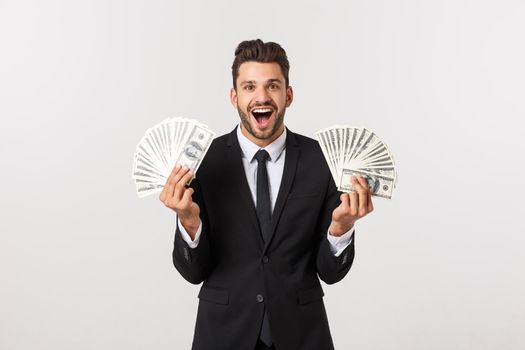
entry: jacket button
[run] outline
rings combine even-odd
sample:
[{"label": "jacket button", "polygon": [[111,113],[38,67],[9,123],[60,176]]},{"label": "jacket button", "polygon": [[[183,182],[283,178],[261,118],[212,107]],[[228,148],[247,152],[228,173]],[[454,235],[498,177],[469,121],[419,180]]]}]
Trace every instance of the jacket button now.
[{"label": "jacket button", "polygon": [[257,294],[256,298],[259,303],[262,303],[264,301],[264,297],[260,294]]},{"label": "jacket button", "polygon": [[267,256],[263,256],[262,260],[264,264],[265,263],[268,263],[269,261],[269,257]]}]

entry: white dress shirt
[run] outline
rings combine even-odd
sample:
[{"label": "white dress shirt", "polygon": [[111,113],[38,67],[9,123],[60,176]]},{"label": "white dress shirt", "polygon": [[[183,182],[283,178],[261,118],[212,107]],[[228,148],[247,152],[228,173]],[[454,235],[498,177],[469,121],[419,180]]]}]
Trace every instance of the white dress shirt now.
[{"label": "white dress shirt", "polygon": [[[282,177],[284,167],[286,150],[285,146],[286,142],[286,128],[283,133],[275,140],[270,144],[264,148],[270,156],[267,162],[267,168],[269,183],[269,187],[272,212],[275,205]],[[240,124],[237,128],[237,135],[242,154],[242,160],[247,180],[255,206],[257,201],[256,197],[257,169],[258,165],[257,161],[254,157],[256,152],[262,148],[252,142],[242,134]],[[346,247],[351,243],[353,238],[354,228],[339,237],[330,235],[327,231],[327,238],[330,244],[331,251],[335,256],[339,256]],[[180,220],[177,220],[182,237],[188,244],[192,248],[197,247],[202,229],[202,221],[193,241],[180,222]]]}]

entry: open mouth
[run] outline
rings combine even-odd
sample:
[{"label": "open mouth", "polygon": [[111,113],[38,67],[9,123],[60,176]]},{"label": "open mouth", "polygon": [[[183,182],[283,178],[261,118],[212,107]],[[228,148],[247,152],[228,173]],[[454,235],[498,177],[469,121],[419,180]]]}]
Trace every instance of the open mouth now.
[{"label": "open mouth", "polygon": [[273,113],[273,109],[271,108],[266,107],[260,108],[262,107],[258,107],[253,109],[252,109],[251,113],[254,118],[258,124],[259,126],[263,127],[267,125],[268,124]]}]

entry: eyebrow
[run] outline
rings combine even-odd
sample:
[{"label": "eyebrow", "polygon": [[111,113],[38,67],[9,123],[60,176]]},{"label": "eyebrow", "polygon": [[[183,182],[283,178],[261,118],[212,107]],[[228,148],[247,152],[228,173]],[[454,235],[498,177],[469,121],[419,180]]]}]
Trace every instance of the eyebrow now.
[{"label": "eyebrow", "polygon": [[255,84],[255,81],[251,80],[249,81],[244,81],[240,83],[241,86],[251,84]]},{"label": "eyebrow", "polygon": [[281,83],[283,82],[279,79],[275,78],[274,79],[270,79],[266,82],[269,83],[273,83],[278,82],[276,83]]},{"label": "eyebrow", "polygon": [[[274,83],[276,82],[282,84],[282,81],[280,79],[276,78],[271,78],[266,81],[265,84]],[[248,80],[250,81],[244,81],[240,83],[240,86],[248,85],[249,84],[256,85],[256,81],[252,80]]]}]

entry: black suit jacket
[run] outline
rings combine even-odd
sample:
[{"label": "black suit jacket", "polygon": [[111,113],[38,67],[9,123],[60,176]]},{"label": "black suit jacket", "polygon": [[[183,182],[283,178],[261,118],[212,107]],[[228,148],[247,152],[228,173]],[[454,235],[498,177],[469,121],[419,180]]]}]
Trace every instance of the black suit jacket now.
[{"label": "black suit jacket", "polygon": [[338,258],[332,254],[326,236],[333,209],[340,203],[339,196],[318,143],[312,139],[287,131],[285,162],[281,184],[272,217],[271,241],[264,242],[259,228],[257,216],[242,163],[240,147],[235,130],[214,140],[200,167],[192,186],[195,191],[193,199],[200,206],[203,229],[198,247],[191,249],[176,230],[172,262],[185,279],[194,284],[204,282],[201,288],[193,345],[194,350],[253,350],[259,335],[264,310],[266,306],[275,347],[279,350],[314,350],[334,349],[323,301],[323,292],[319,278],[328,284],[340,281],[350,269],[354,255],[353,241]]}]

